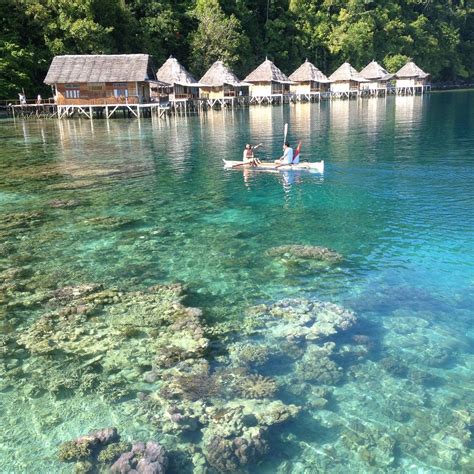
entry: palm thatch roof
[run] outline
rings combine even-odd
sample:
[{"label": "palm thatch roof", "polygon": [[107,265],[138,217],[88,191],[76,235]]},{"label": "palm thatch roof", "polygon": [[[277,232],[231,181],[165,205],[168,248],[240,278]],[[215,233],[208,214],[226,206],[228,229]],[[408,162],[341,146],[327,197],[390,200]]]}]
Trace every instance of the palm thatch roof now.
[{"label": "palm thatch roof", "polygon": [[391,74],[385,69],[377,62],[373,60],[365,67],[360,71],[360,75],[365,79],[370,80],[379,80],[383,81],[390,80],[395,74]]},{"label": "palm thatch roof", "polygon": [[412,61],[410,61],[397,71],[395,75],[398,78],[411,78],[415,77],[417,78],[424,79],[430,75],[426,73],[420,68]]},{"label": "palm thatch roof", "polygon": [[270,60],[267,59],[262,63],[243,80],[246,82],[270,82],[291,83],[288,77]]},{"label": "palm thatch roof", "polygon": [[174,85],[175,84],[187,86],[197,86],[199,85],[194,77],[179,63],[177,59],[172,56],[170,56],[157,72],[156,76],[158,80],[166,83]]},{"label": "palm thatch roof", "polygon": [[71,55],[55,56],[52,61],[44,82],[47,84],[68,83],[131,82],[139,82],[154,78],[151,67],[149,54],[124,54],[122,55]]},{"label": "palm thatch roof", "polygon": [[350,81],[365,82],[364,78],[358,73],[356,69],[351,66],[348,62],[345,62],[335,71],[329,76],[329,82]]},{"label": "palm thatch roof", "polygon": [[237,87],[244,85],[237,77],[222,61],[218,60],[213,63],[212,65],[199,81],[202,86],[219,87],[223,86],[225,84]]},{"label": "palm thatch roof", "polygon": [[304,63],[289,76],[289,80],[296,82],[306,82],[310,81],[322,83],[328,83],[329,81],[327,77],[317,68],[310,62],[306,59]]}]

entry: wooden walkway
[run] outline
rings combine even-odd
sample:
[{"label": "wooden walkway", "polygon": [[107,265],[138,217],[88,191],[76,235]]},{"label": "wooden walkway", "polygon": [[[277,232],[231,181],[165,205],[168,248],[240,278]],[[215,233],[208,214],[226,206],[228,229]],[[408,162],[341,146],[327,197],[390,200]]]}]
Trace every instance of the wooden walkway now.
[{"label": "wooden walkway", "polygon": [[423,94],[431,90],[431,85],[421,85],[409,87],[393,87],[335,92],[324,92],[277,94],[261,96],[241,96],[233,98],[217,99],[199,98],[177,99],[164,102],[140,103],[81,104],[54,104],[52,99],[41,103],[8,103],[2,106],[2,110],[14,118],[55,118],[62,119],[76,117],[80,117],[92,120],[96,118],[110,119],[116,117],[132,118],[153,117],[165,118],[170,115],[183,115],[196,114],[216,108],[220,109],[253,106],[266,106],[281,105],[285,103],[309,102],[326,100],[370,98],[382,96],[386,97],[390,94],[401,95],[410,95]]},{"label": "wooden walkway", "polygon": [[11,104],[6,106],[6,110],[15,118],[56,118],[61,119],[73,117],[83,117],[91,120],[95,118],[104,118],[108,119],[116,116],[131,117],[135,118],[156,116],[162,118],[170,113],[170,106],[157,103],[133,104],[108,104],[104,105],[90,104],[74,104],[60,105],[52,103],[46,104]]}]

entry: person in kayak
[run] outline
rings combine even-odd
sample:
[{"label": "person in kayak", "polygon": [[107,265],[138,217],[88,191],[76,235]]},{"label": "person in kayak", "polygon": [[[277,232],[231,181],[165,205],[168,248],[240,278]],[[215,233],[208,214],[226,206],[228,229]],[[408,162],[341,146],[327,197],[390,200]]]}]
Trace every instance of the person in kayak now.
[{"label": "person in kayak", "polygon": [[254,155],[254,150],[258,148],[261,144],[255,145],[257,146],[252,146],[251,144],[247,144],[244,150],[243,155],[243,162],[252,164],[250,165],[252,166],[256,166],[262,162]]},{"label": "person in kayak", "polygon": [[283,149],[284,152],[282,157],[281,157],[277,160],[275,160],[275,163],[281,165],[288,165],[293,163],[293,150],[290,145],[289,142],[285,142]]}]

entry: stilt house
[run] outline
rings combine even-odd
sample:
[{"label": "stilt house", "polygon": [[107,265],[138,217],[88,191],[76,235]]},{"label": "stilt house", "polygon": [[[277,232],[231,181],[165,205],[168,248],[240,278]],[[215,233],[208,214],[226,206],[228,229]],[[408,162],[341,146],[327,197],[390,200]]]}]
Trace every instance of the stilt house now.
[{"label": "stilt house", "polygon": [[360,90],[360,85],[362,82],[366,82],[358,72],[347,61],[329,76],[331,94],[336,97],[349,97],[353,95],[358,95]]},{"label": "stilt house", "polygon": [[233,72],[221,61],[216,61],[200,79],[199,93],[201,98],[207,100],[211,107],[217,104],[223,105],[230,102],[244,95],[244,89],[248,89],[248,85],[241,82]]},{"label": "stilt house", "polygon": [[165,86],[165,87],[158,85],[152,89],[154,95],[158,94],[160,96],[167,95],[170,101],[175,101],[199,98],[199,82],[172,56],[170,56],[157,72],[157,80],[169,85]]},{"label": "stilt house", "polygon": [[428,81],[429,75],[420,68],[411,60],[395,73],[396,83],[396,87],[397,93],[414,93],[418,90],[423,92],[426,87],[429,87]]},{"label": "stilt house", "polygon": [[55,56],[53,59],[44,82],[52,86],[55,100],[58,105],[80,105],[133,104],[149,102],[150,97],[148,81],[154,79],[154,75],[151,65],[150,56],[146,54],[125,54],[121,55],[73,55]]},{"label": "stilt house", "polygon": [[360,74],[367,82],[360,83],[360,87],[362,91],[366,91],[369,95],[377,95],[380,93],[386,94],[388,89],[389,82],[393,79],[394,75],[389,73],[379,64],[374,60],[361,70]]},{"label": "stilt house", "polygon": [[291,81],[274,63],[267,59],[261,64],[244,79],[245,82],[250,84],[249,90],[250,96],[250,101],[260,103],[265,102],[272,103],[273,101],[283,99],[284,95],[289,95]]},{"label": "stilt house", "polygon": [[290,75],[289,79],[294,83],[290,85],[290,92],[296,95],[298,99],[304,97],[309,100],[314,95],[318,96],[323,92],[327,92],[329,89],[329,80],[323,73],[310,62],[307,59],[303,64]]}]

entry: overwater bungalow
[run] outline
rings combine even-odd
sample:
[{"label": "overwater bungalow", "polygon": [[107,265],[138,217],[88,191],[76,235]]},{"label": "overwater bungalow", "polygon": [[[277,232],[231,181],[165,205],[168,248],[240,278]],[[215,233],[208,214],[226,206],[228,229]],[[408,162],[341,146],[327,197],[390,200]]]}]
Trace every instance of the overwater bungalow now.
[{"label": "overwater bungalow", "polygon": [[190,100],[199,98],[199,83],[179,62],[176,58],[170,56],[157,72],[156,77],[159,82],[167,84],[164,86],[152,86],[152,95],[159,98],[168,97],[169,102],[175,105],[179,103],[185,103]]},{"label": "overwater bungalow", "polygon": [[148,81],[154,77],[150,62],[150,57],[146,54],[126,54],[122,55],[74,55],[54,56],[44,82],[52,87],[54,96],[57,104],[66,105],[112,104],[125,102],[132,103],[146,102],[149,98],[149,92]]},{"label": "overwater bungalow", "polygon": [[109,105],[117,107],[125,106],[135,115],[139,114],[137,104],[150,102],[149,81],[155,78],[151,65],[150,56],[146,54],[124,54],[122,55],[74,55],[54,56],[44,82],[52,87],[59,118],[65,113],[69,116],[75,113],[86,115],[88,118],[92,118],[92,112],[105,109],[109,117]]},{"label": "overwater bungalow", "polygon": [[271,61],[267,59],[261,64],[244,79],[244,82],[249,83],[250,103],[256,103],[258,104],[267,103],[271,104],[276,102],[280,103],[284,102],[286,97],[289,99],[290,93],[290,88],[291,80]]},{"label": "overwater bungalow", "polygon": [[248,84],[241,82],[237,77],[222,61],[219,60],[214,63],[202,77],[199,82],[200,83],[199,90],[200,98],[204,100],[211,108],[215,106],[223,107],[227,105],[233,105],[242,100],[244,96],[248,95]]},{"label": "overwater bungalow", "polygon": [[360,83],[360,88],[362,92],[372,96],[382,95],[386,95],[388,91],[390,82],[393,78],[395,74],[391,74],[377,62],[373,60],[364,68],[360,72],[360,74],[367,82]]},{"label": "overwater bungalow", "polygon": [[367,81],[347,62],[346,62],[329,76],[331,97],[336,98],[348,98],[360,95],[360,84]]},{"label": "overwater bungalow", "polygon": [[322,72],[306,59],[306,61],[288,77],[294,83],[290,85],[290,92],[295,95],[297,100],[313,100],[316,98],[320,98],[322,93],[326,93],[329,89],[329,80]]},{"label": "overwater bungalow", "polygon": [[418,92],[422,93],[426,90],[430,90],[430,85],[428,82],[429,74],[425,72],[412,61],[410,61],[395,73],[396,83],[396,93],[404,95],[416,94]]}]

